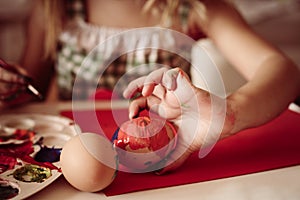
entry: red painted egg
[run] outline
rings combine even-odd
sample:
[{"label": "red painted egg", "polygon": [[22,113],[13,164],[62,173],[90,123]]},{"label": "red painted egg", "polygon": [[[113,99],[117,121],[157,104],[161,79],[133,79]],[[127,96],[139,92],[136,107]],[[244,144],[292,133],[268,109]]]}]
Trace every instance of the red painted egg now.
[{"label": "red painted egg", "polygon": [[160,168],[161,161],[166,158],[175,147],[177,139],[177,130],[174,124],[170,122],[160,118],[149,118],[148,116],[144,116],[133,119],[122,124],[117,133],[113,142],[115,146],[118,153],[120,164],[126,167],[124,169],[132,172],[136,170],[136,172],[141,172],[157,170]]}]

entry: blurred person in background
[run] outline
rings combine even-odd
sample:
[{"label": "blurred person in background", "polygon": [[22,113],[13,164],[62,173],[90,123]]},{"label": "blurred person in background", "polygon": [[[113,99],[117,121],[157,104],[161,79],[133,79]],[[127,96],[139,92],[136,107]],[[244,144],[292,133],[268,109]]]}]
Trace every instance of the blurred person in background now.
[{"label": "blurred person in background", "polygon": [[[221,51],[233,66],[237,67],[231,52],[227,51],[228,42],[224,40],[222,35],[215,32],[222,33],[226,28],[236,34],[241,30],[247,33],[252,31],[244,21],[239,21],[243,27],[235,30],[232,23],[237,23],[234,17],[229,18],[227,13],[234,15],[239,15],[233,5],[225,1],[206,1],[184,0],[169,1],[145,0],[122,1],[82,0],[45,0],[40,1],[32,0],[28,1],[17,1],[25,5],[23,13],[28,13],[29,8],[32,8],[29,13],[27,24],[26,41],[23,53],[18,63],[27,73],[41,93],[62,100],[71,100],[75,78],[80,81],[79,88],[76,88],[76,99],[86,99],[93,95],[94,90],[91,86],[95,85],[108,91],[112,91],[119,78],[135,66],[140,65],[144,62],[162,64],[173,67],[180,66],[190,77],[190,63],[179,56],[160,49],[143,50],[119,56],[111,65],[104,62],[118,53],[118,49],[123,45],[137,46],[147,40],[150,45],[162,42],[161,48],[175,46],[183,51],[189,51],[176,40],[169,39],[172,35],[165,33],[158,33],[159,39],[154,33],[144,34],[132,34],[130,38],[126,38],[127,44],[113,44],[103,52],[93,59],[86,57],[95,46],[112,36],[134,28],[151,27],[155,26],[169,28],[187,35],[195,40],[206,37],[210,38]],[[84,59],[88,59],[89,63],[88,69],[82,68],[81,73],[77,73]],[[228,19],[228,23],[216,26],[219,21],[214,19],[220,19],[224,16]],[[144,70],[143,74],[148,74],[159,66],[152,65],[148,69]],[[55,74],[56,80],[50,90],[49,86]],[[106,70],[98,81],[100,70]],[[238,71],[243,71],[242,67],[237,66]],[[140,56],[141,52],[145,56]]]},{"label": "blurred person in background", "polygon": [[[137,33],[130,36],[132,38],[126,38],[126,44],[117,43],[105,48],[105,51],[98,55],[98,57],[91,59],[87,58],[91,62],[89,69],[85,69],[78,73],[80,67],[83,61],[95,46],[103,42],[110,37],[131,29],[147,27],[160,27],[171,28],[186,34],[196,40],[204,36],[201,30],[194,29],[194,27],[189,27],[189,13],[193,10],[197,10],[202,8],[202,4],[196,1],[146,1],[142,0],[124,1],[101,1],[89,0],[85,1],[77,0],[47,0],[39,1],[31,0],[32,8],[27,24],[26,42],[25,49],[19,63],[27,72],[32,79],[39,90],[45,95],[49,90],[49,83],[55,73],[57,80],[54,91],[57,92],[57,98],[61,100],[70,100],[72,97],[72,91],[75,78],[81,82],[76,90],[76,98],[81,99],[88,99],[92,94],[91,85],[97,84],[101,88],[111,91],[120,77],[127,71],[135,66],[145,63],[159,63],[170,66],[179,66],[189,74],[190,64],[179,56],[160,49],[145,50],[137,51],[120,56],[111,64],[107,65],[105,61],[117,54],[122,45],[133,46],[138,46],[143,42],[148,41],[147,45],[157,45],[159,42],[168,47],[178,45],[176,41],[172,40],[172,35],[160,31],[155,34],[151,33]],[[104,72],[100,80],[98,81],[99,71],[107,68]],[[152,68],[144,70],[145,74],[150,72],[158,66],[154,66]]]}]

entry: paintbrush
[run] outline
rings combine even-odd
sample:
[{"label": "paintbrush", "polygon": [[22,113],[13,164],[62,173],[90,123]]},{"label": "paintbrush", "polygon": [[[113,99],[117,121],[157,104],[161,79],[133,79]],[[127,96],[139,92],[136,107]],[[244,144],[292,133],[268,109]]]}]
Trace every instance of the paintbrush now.
[{"label": "paintbrush", "polygon": [[[25,86],[27,90],[28,91],[39,99],[42,100],[44,99],[43,95],[32,85],[32,79],[18,71],[18,70],[1,59],[0,60],[0,67],[2,72],[2,76],[0,73],[0,82],[2,82],[6,84],[12,84],[19,85],[23,87]],[[5,80],[7,74],[9,77],[9,74],[13,74],[14,78],[10,78],[14,80]],[[12,92],[5,93],[2,95],[6,96],[13,93],[14,91]],[[0,92],[0,97],[2,94]],[[5,99],[7,98],[3,98],[1,99]]]}]

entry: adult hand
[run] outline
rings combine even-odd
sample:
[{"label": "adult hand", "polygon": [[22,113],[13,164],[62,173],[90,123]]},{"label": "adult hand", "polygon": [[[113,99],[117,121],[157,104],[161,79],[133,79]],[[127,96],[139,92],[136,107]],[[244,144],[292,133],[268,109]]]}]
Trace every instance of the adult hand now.
[{"label": "adult hand", "polygon": [[[193,86],[187,75],[179,68],[170,69],[166,68],[162,68],[155,71],[146,76],[139,78],[131,82],[125,90],[123,94],[124,98],[132,98],[141,92],[141,97],[134,99],[129,106],[129,117],[132,118],[138,115],[142,109],[148,109],[157,113],[162,117],[174,123],[178,128],[178,136],[177,145],[174,151],[165,159],[164,168],[157,173],[161,174],[181,166],[191,153],[204,147],[215,143],[219,138],[221,130],[212,130],[211,125],[215,123],[216,119],[212,119],[215,112],[217,112],[218,120],[225,116],[225,108],[221,106],[222,102],[220,98],[212,95],[206,91],[200,89]],[[212,111],[213,103],[217,101],[219,105],[217,110]],[[222,120],[219,121],[223,127]]]}]

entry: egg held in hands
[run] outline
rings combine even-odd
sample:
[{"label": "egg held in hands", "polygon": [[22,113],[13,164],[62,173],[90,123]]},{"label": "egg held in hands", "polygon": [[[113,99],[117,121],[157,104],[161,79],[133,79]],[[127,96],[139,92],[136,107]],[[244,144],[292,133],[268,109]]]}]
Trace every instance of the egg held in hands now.
[{"label": "egg held in hands", "polygon": [[62,150],[60,158],[61,168],[63,174],[66,179],[71,185],[79,190],[89,192],[94,192],[99,191],[105,188],[112,183],[116,175],[117,170],[118,162],[117,154],[112,145],[110,141],[105,137],[98,134],[92,133],[82,133],[75,136],[68,141],[64,146]]},{"label": "egg held in hands", "polygon": [[114,145],[118,154],[120,165],[120,170],[124,171],[141,173],[142,172],[156,171],[164,166],[164,162],[169,154],[173,151],[176,146],[177,140],[177,130],[176,126],[172,123],[166,120],[159,118],[153,117],[151,118],[147,116],[142,116],[137,118],[133,119],[122,124],[115,134],[113,140]]}]

